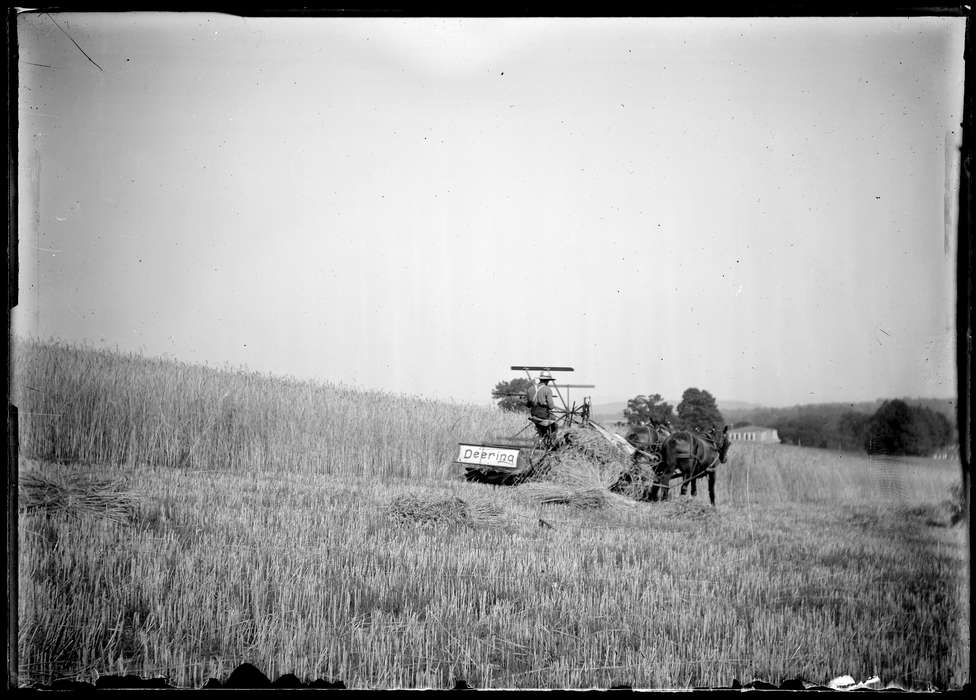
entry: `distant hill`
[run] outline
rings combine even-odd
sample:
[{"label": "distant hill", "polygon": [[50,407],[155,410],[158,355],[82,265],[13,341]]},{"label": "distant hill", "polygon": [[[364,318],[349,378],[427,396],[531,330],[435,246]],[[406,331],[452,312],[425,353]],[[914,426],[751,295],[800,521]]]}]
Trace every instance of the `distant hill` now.
[{"label": "distant hill", "polygon": [[957,417],[957,399],[947,399],[905,398],[907,404],[923,406],[939,412],[945,415],[955,426]]},{"label": "distant hill", "polygon": [[732,412],[754,410],[760,408],[760,404],[742,401],[732,400],[717,400],[717,404],[720,411],[725,415]]},{"label": "distant hill", "polygon": [[603,404],[594,404],[591,408],[591,415],[596,421],[610,423],[623,420],[623,411],[627,405],[627,401],[619,401]]},{"label": "distant hill", "polygon": [[[799,418],[813,414],[838,417],[849,412],[871,415],[883,404],[884,398],[873,401],[863,402],[847,402],[808,404],[772,408],[762,406],[722,409],[723,415],[728,422],[733,423],[747,422],[763,426],[769,426],[780,421]],[[926,407],[943,414],[954,427],[956,423],[956,399],[910,398],[905,397],[901,399],[910,405]]]}]

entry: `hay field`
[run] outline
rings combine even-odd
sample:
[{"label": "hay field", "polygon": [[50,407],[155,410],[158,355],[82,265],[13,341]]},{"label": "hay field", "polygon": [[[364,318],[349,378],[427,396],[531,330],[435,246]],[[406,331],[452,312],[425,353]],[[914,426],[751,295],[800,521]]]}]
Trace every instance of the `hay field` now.
[{"label": "hay field", "polygon": [[34,343],[15,347],[15,396],[21,409],[20,684],[66,677],[90,680],[100,674],[164,675],[175,685],[196,687],[248,660],[270,676],[341,679],[350,687],[450,687],[458,677],[477,687],[729,686],[733,678],[823,682],[842,673],[915,687],[958,687],[970,680],[965,536],[963,526],[949,526],[946,501],[959,465],[937,460],[878,460],[787,446],[735,445],[717,483],[718,508],[709,508],[706,495],[654,505],[611,498],[588,508],[542,502],[532,490],[464,483],[450,465],[457,440],[519,428],[521,423],[497,412],[195,367],[58,345]]}]

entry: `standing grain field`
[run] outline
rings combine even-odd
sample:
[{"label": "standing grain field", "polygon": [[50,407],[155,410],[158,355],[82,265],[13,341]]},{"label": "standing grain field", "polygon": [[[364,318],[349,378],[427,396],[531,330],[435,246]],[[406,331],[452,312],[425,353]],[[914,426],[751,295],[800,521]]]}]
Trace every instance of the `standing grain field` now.
[{"label": "standing grain field", "polygon": [[[21,412],[20,683],[118,673],[165,676],[176,686],[198,686],[248,660],[269,675],[341,679],[350,687],[445,687],[462,677],[475,687],[607,687],[621,682],[643,687],[715,686],[758,677],[774,682],[798,676],[817,683],[843,673],[916,687],[958,687],[970,680],[964,529],[951,525],[950,491],[959,481],[958,465],[938,460],[885,460],[777,445],[735,445],[717,480],[717,509],[703,497],[654,504],[618,502],[587,510],[528,499],[522,490],[464,483],[451,465],[456,441],[517,431],[522,421],[491,409],[459,406],[46,343],[20,342],[15,347],[15,400]],[[392,507],[407,497],[460,504],[453,519],[414,521]]]}]

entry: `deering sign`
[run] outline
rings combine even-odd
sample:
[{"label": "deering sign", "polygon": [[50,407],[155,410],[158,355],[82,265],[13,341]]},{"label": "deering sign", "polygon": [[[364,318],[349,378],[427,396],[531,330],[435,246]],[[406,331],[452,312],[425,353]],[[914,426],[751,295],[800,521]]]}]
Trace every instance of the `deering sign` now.
[{"label": "deering sign", "polygon": [[480,445],[460,444],[457,462],[485,466],[509,467],[513,468],[517,466],[519,450],[517,449]]}]

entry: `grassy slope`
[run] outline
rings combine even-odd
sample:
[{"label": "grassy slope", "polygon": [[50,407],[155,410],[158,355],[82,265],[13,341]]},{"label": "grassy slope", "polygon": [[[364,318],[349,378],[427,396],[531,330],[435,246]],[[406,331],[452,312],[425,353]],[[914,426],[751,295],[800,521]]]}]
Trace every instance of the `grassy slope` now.
[{"label": "grassy slope", "polygon": [[257,469],[354,475],[423,477],[446,474],[444,457],[460,439],[487,439],[493,432],[512,433],[522,426],[516,417],[478,406],[456,405],[377,392],[357,391],[334,385],[284,379],[57,344],[18,342],[14,349],[15,361],[13,400],[20,409],[20,453],[31,458],[64,463],[165,466],[186,469],[223,469],[244,473]]},{"label": "grassy slope", "polygon": [[[208,443],[205,431],[166,437],[206,445],[218,463],[198,462],[178,468],[163,459],[94,460],[91,467],[24,460],[20,466],[53,476],[69,470],[122,479],[140,499],[134,523],[118,524],[92,517],[21,515],[21,681],[118,672],[163,673],[180,685],[196,685],[247,660],[270,674],[342,678],[349,686],[449,686],[457,676],[478,687],[569,687],[722,685],[759,676],[774,682],[796,676],[822,682],[839,673],[944,687],[969,681],[963,529],[930,525],[945,518],[938,505],[958,477],[951,464],[924,460],[883,462],[787,446],[737,445],[718,482],[719,507],[713,511],[700,499],[582,514],[562,506],[532,506],[517,490],[469,484],[451,479],[452,442],[467,424],[487,432],[506,417],[469,413],[451,430],[441,424],[460,409],[429,405],[430,416],[390,427],[390,440],[357,452],[370,433],[357,425],[376,420],[368,411],[319,443],[350,461],[302,459],[298,444],[271,443],[271,452],[287,459],[216,458],[221,442]],[[138,358],[87,358],[85,350],[32,347],[77,363],[53,375],[30,375],[48,410],[74,416],[68,396],[84,405],[121,406],[153,415],[114,375],[134,381],[148,368]],[[334,389],[268,382],[236,409],[234,426],[258,426],[263,415],[271,440],[302,434],[287,418],[326,430],[330,420],[316,411],[340,411],[338,399],[275,414],[302,392],[313,402]],[[503,512],[495,525],[474,528],[405,526],[388,518],[386,507],[394,497],[411,491],[491,503]],[[244,379],[171,365],[154,365],[160,405],[211,412],[215,397]],[[86,422],[113,413],[107,407],[73,423],[82,434],[111,434],[107,427]],[[382,412],[392,398],[348,394],[345,401]],[[211,392],[188,392],[172,383],[192,374]],[[128,430],[150,436],[152,428],[133,419]],[[59,432],[58,443],[84,445],[86,440]],[[66,382],[66,374],[92,365],[100,368]],[[240,445],[254,439],[241,427]],[[28,423],[23,443],[33,444]],[[555,527],[540,528],[539,516]]]}]

